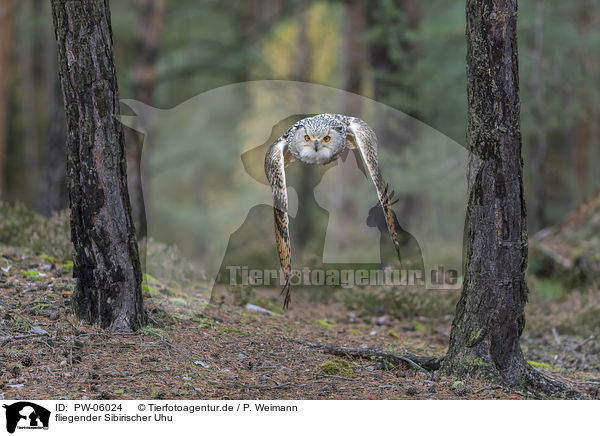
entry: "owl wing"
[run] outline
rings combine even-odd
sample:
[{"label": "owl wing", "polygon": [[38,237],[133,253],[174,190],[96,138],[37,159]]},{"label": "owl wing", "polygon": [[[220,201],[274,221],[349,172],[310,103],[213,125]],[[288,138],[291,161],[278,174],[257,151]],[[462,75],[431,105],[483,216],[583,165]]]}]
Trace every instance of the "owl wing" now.
[{"label": "owl wing", "polygon": [[289,151],[287,139],[282,137],[274,142],[269,148],[265,156],[265,173],[272,189],[274,213],[274,226],[277,248],[281,265],[285,278],[285,283],[282,293],[286,292],[283,307],[287,309],[290,299],[291,251],[289,233],[288,202],[285,169],[287,165],[295,160]]},{"label": "owl wing", "polygon": [[379,200],[383,210],[388,230],[398,256],[401,261],[400,246],[398,239],[398,233],[395,224],[395,218],[394,213],[391,207],[391,201],[387,186],[379,168],[377,154],[377,139],[375,133],[367,123],[358,118],[350,118],[347,134],[347,144],[348,148],[357,148],[372,179],[376,188]]}]

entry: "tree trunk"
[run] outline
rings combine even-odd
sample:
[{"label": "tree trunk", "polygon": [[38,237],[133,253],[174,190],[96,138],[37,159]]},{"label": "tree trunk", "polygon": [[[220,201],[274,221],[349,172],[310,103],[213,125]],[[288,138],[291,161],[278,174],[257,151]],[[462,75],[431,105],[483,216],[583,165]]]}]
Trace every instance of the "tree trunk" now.
[{"label": "tree trunk", "polygon": [[468,173],[468,205],[465,229],[464,285],[452,326],[449,349],[442,365],[446,373],[459,376],[484,376],[514,386],[538,388],[551,391],[556,385],[536,372],[525,362],[519,342],[525,323],[524,309],[528,294],[525,273],[527,262],[527,237],[525,204],[523,194],[517,47],[516,41],[517,0],[467,0],[468,145],[471,151]]},{"label": "tree trunk", "polygon": [[[35,203],[35,196],[39,182],[39,167],[38,158],[40,150],[38,143],[38,132],[39,124],[38,120],[39,106],[37,98],[39,77],[36,78],[34,60],[38,59],[34,54],[34,46],[38,30],[33,26],[21,35],[21,46],[18,51],[20,73],[23,97],[23,125],[25,166],[26,176],[22,182],[25,186],[25,190],[28,205]],[[33,5],[33,0],[22,0],[20,5],[23,21],[30,23],[35,23]]]},{"label": "tree trunk", "polygon": [[[367,54],[365,45],[363,39],[365,37],[366,25],[364,6],[363,0],[352,0],[345,4],[344,11],[345,18],[344,23],[343,70],[343,88],[347,91],[353,94],[361,94]],[[345,96],[343,103],[344,113],[348,115],[360,117],[360,98],[353,95]]]},{"label": "tree trunk", "polygon": [[[160,36],[164,20],[164,5],[163,0],[138,0],[139,14],[138,30],[136,40],[136,51],[137,55],[133,70],[132,84],[134,99],[148,105],[152,104],[156,85],[157,73],[157,64]],[[128,185],[137,237],[140,242],[147,236],[147,226],[141,177],[142,151],[142,142],[134,129],[126,128],[125,133],[127,158],[128,166]],[[144,250],[142,246],[142,255]]]},{"label": "tree trunk", "polygon": [[111,330],[132,331],[143,323],[140,263],[127,188],[126,166],[122,125],[119,121],[119,99],[112,47],[112,37],[108,0],[52,0],[53,16],[59,55],[59,71],[64,95],[68,137],[67,142],[67,159],[68,187],[71,206],[71,230],[74,247],[74,276],[78,280],[73,300],[75,312],[81,318]]},{"label": "tree trunk", "polygon": [[[579,205],[587,199],[591,191],[589,178],[591,166],[591,144],[594,136],[593,132],[596,119],[594,116],[594,102],[591,93],[586,93],[582,98],[582,108],[584,114],[575,126],[573,147],[574,167],[576,187],[575,204]],[[597,19],[594,7],[594,2],[584,1],[579,8],[578,26],[579,37],[583,40],[590,39],[589,34],[597,30]],[[597,73],[595,56],[590,56],[588,52],[579,53],[580,63],[579,68],[584,78],[584,82],[589,84],[594,83],[594,78]]]},{"label": "tree trunk", "polygon": [[49,122],[47,128],[47,136],[45,142],[45,152],[43,182],[40,189],[39,209],[42,214],[46,216],[50,216],[54,213],[66,207],[67,202],[66,173],[66,155],[67,151],[66,146],[67,137],[65,129],[66,123],[64,110],[60,102],[61,97],[60,84],[57,79],[55,82],[55,98],[47,107],[50,113]]},{"label": "tree trunk", "polygon": [[[296,46],[295,61],[293,67],[293,79],[302,82],[309,82],[312,65],[312,48],[308,36],[308,17],[311,0],[296,0],[294,4],[296,8],[298,32]],[[298,238],[297,250],[301,252],[313,232],[313,224],[310,218],[313,193],[315,175],[314,168],[308,165],[304,165],[300,167],[300,181],[298,193],[298,210],[303,212],[296,221]],[[307,96],[302,95],[299,104],[299,113],[306,113],[308,105]],[[296,256],[300,260],[302,256]]]},{"label": "tree trunk", "polygon": [[[68,206],[68,199],[66,181],[66,142],[67,138],[65,114],[62,102],[61,88],[57,68],[57,48],[51,26],[44,26],[42,35],[44,96],[43,103],[45,117],[42,129],[47,133],[43,141],[44,152],[42,162],[43,172],[39,190],[38,208],[43,215],[48,216]],[[42,12],[51,18],[50,6],[48,3],[48,9]]]},{"label": "tree trunk", "polygon": [[530,82],[530,87],[532,92],[534,105],[533,118],[537,128],[531,139],[533,151],[532,167],[533,179],[533,191],[534,195],[533,208],[533,223],[533,231],[539,230],[546,227],[548,224],[546,217],[546,202],[547,196],[546,189],[547,183],[545,170],[548,147],[547,130],[542,112],[542,108],[544,104],[544,83],[541,79],[542,75],[542,67],[544,60],[544,0],[535,0],[535,31],[533,51],[534,64]]},{"label": "tree trunk", "polygon": [[[418,0],[392,0],[387,7],[375,8],[368,8],[368,28],[381,27],[387,29],[381,37],[371,40],[369,47],[370,59],[374,70],[373,79],[373,92],[375,100],[400,110],[404,109],[397,101],[418,101],[418,86],[413,86],[415,71],[415,67],[418,57],[419,45],[410,39],[407,34],[411,31],[415,31],[419,28],[421,20]],[[412,119],[406,121],[397,123],[391,128],[383,124],[375,126],[380,143],[384,143],[394,147],[398,155],[417,137],[416,124]],[[414,194],[407,193],[398,195],[399,202],[398,209],[402,210],[403,222],[409,225],[422,214],[421,204]],[[391,12],[385,8],[391,8],[397,16],[401,10],[401,20],[390,21]],[[421,119],[421,115],[415,110],[406,113],[414,118]]]},{"label": "tree trunk", "polygon": [[12,32],[14,12],[14,5],[13,0],[3,0],[0,4],[0,197],[5,195],[6,169],[5,164],[7,135],[8,133],[7,125],[8,109],[8,86],[10,74],[10,57],[11,53],[13,30]]}]

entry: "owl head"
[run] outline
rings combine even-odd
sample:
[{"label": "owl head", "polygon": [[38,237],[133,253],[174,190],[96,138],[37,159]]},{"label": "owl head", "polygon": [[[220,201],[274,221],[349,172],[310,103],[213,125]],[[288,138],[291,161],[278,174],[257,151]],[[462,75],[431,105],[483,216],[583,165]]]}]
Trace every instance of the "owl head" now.
[{"label": "owl head", "polygon": [[320,116],[305,119],[298,127],[295,133],[292,143],[292,153],[300,160],[305,163],[325,165],[335,159],[345,147],[345,129],[343,124]]}]

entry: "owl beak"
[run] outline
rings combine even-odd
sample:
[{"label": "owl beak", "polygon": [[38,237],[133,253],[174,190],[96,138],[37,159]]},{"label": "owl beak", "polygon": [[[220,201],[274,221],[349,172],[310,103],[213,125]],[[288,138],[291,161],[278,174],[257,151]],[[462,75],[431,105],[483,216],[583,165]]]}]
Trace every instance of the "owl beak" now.
[{"label": "owl beak", "polygon": [[318,151],[318,142],[316,139],[314,142],[314,148],[315,152]]}]

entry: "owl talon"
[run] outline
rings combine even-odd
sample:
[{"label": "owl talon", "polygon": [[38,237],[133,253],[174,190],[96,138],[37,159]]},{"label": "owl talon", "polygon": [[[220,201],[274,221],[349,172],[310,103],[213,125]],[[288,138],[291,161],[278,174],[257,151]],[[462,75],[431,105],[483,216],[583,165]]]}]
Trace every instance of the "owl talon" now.
[{"label": "owl talon", "polygon": [[289,278],[288,278],[280,294],[281,296],[285,291],[285,296],[283,304],[283,309],[287,310],[291,301],[290,290],[290,283]]}]

